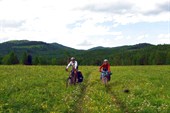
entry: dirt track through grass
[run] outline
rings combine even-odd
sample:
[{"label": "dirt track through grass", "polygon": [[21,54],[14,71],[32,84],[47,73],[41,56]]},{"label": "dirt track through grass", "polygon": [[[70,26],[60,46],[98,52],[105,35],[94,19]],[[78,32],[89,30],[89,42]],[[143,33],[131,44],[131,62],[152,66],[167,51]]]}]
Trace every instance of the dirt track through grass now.
[{"label": "dirt track through grass", "polygon": [[[111,88],[112,86],[111,85],[113,84],[108,84],[107,88],[106,86],[106,91],[109,95],[110,93],[110,97],[111,96],[114,103],[115,105],[116,103],[116,107],[117,105],[122,112],[123,113],[129,113],[128,108],[122,101],[121,103],[121,99],[120,101],[116,96],[114,91],[112,90],[111,92]],[[127,95],[128,95],[128,94],[127,93]]]},{"label": "dirt track through grass", "polygon": [[83,98],[85,97],[87,86],[88,88],[89,80],[91,72],[89,72],[85,75],[83,75],[87,78],[84,80],[84,83],[79,84],[82,85],[81,88],[81,97],[80,95],[79,99],[77,103],[76,102],[75,113],[84,113],[82,112],[83,110],[82,106],[83,102]]}]

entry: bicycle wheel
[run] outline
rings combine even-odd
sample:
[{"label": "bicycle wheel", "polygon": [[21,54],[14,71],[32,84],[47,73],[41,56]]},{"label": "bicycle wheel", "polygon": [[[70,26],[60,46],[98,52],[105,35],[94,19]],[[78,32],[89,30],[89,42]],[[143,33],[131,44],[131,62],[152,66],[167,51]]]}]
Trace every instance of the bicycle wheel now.
[{"label": "bicycle wheel", "polygon": [[75,73],[72,77],[72,82],[75,86],[76,82],[76,78]]},{"label": "bicycle wheel", "polygon": [[72,79],[68,78],[66,80],[66,88],[71,84],[71,80]]},{"label": "bicycle wheel", "polygon": [[106,88],[108,80],[106,76],[104,78],[104,82]]}]

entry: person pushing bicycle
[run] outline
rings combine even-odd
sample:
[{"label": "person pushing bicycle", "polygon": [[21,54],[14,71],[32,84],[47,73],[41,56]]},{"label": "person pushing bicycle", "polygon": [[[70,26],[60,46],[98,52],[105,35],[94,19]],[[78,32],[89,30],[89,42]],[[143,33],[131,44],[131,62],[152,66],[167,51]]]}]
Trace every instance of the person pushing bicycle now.
[{"label": "person pushing bicycle", "polygon": [[100,67],[99,70],[101,73],[101,75],[100,80],[101,78],[102,80],[107,72],[108,78],[109,82],[110,81],[110,77],[111,73],[110,69],[110,65],[107,59],[104,59],[103,63]]},{"label": "person pushing bicycle", "polygon": [[66,69],[67,72],[68,70],[68,69],[71,65],[72,67],[72,69],[70,75],[75,77],[75,80],[77,78],[78,64],[78,63],[73,56],[70,60],[71,60],[67,66]]}]

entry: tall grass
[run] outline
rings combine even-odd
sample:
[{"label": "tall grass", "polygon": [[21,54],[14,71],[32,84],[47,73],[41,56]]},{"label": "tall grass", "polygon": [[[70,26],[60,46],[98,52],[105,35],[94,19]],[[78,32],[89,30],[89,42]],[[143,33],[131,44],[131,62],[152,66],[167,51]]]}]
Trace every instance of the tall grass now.
[{"label": "tall grass", "polygon": [[[98,67],[94,66],[80,66],[80,70],[81,70],[84,76],[84,82],[67,88],[65,83],[69,73],[65,71],[65,66],[23,66],[19,65],[17,66],[0,66],[0,112],[7,112],[14,113],[18,112],[25,113],[37,113],[41,112],[48,113],[96,113],[100,112],[103,113],[126,113],[124,112],[133,113],[166,113],[170,112],[170,66],[123,66],[111,67],[112,73],[111,80],[106,88],[100,80],[100,74],[98,71]],[[128,90],[130,92],[125,92],[124,90]]]}]

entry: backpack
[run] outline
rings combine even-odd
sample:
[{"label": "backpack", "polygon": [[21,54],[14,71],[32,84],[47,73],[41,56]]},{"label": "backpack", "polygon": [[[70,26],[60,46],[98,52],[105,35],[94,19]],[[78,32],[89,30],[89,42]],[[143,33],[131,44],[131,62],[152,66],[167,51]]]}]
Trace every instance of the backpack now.
[{"label": "backpack", "polygon": [[83,82],[83,76],[81,72],[82,71],[78,71],[77,73],[78,77],[78,82],[80,82],[78,83]]}]

